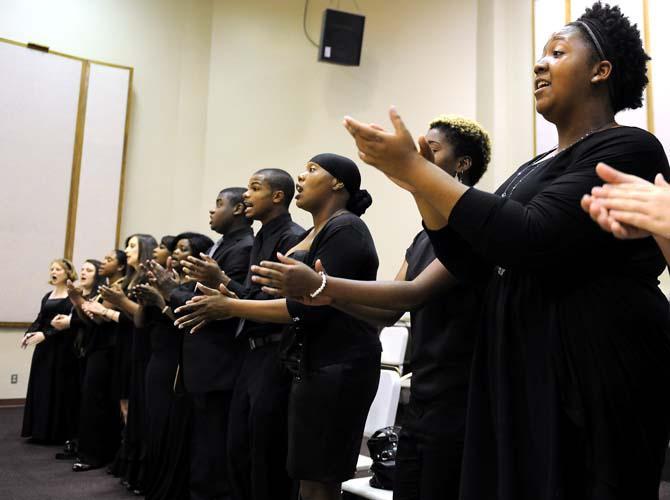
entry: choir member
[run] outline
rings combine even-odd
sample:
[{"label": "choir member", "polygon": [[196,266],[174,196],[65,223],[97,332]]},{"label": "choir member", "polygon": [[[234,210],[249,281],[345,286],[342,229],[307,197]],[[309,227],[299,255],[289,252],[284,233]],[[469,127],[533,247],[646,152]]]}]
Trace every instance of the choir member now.
[{"label": "choir member", "polygon": [[60,444],[75,437],[77,429],[78,401],[80,386],[77,360],[74,349],[74,334],[69,328],[57,329],[50,323],[58,315],[70,316],[72,306],[67,295],[67,280],[76,281],[77,274],[72,263],[66,259],[56,259],[50,264],[49,275],[49,284],[54,288],[42,298],[39,315],[21,339],[21,347],[36,346],[32,357],[21,436],[30,438],[30,442]]},{"label": "choir member", "polygon": [[[129,237],[126,241],[127,272],[121,288],[104,286],[100,288],[102,298],[120,311],[119,316],[131,320],[127,327],[119,327],[119,333],[127,330],[130,350],[125,344],[121,346],[120,376],[126,378],[127,392],[120,394],[127,397],[126,422],[122,444],[110,469],[111,473],[120,478],[122,485],[139,495],[144,490],[146,449],[145,434],[145,373],[150,353],[150,339],[148,333],[141,327],[136,327],[133,323],[133,319],[139,308],[135,295],[134,288],[141,283],[146,283],[146,273],[140,267],[140,263],[150,259],[157,242],[152,236],[145,234],[136,234]],[[121,340],[122,336],[117,334],[117,343]],[[129,376],[124,370],[130,371]]]},{"label": "choir member", "polygon": [[[169,308],[165,299],[155,287],[145,284],[135,287],[140,306],[135,316],[137,325],[144,328],[151,340],[151,355],[147,366],[145,384],[147,425],[146,432],[147,454],[147,469],[144,495],[151,500],[189,497],[188,488],[189,457],[188,452],[188,429],[190,408],[184,397],[181,380],[182,334],[173,324],[173,316],[168,314]],[[180,262],[192,255],[199,255],[214,245],[210,238],[199,233],[185,232],[174,237],[174,247],[171,257],[178,275],[178,279],[187,289],[191,288],[186,282]]]},{"label": "choir member", "polygon": [[[414,237],[394,282],[376,282],[356,281],[330,276],[319,300],[332,304],[339,309],[380,327],[394,325],[406,310],[411,310],[411,390],[399,438],[393,491],[395,499],[458,499],[465,427],[468,382],[477,325],[476,316],[479,303],[476,291],[472,287],[456,282],[437,259],[426,232],[422,231]],[[474,121],[454,116],[441,116],[432,121],[425,137],[428,148],[424,152],[436,165],[468,186],[476,184],[486,170],[490,157],[490,142],[488,134]],[[253,267],[255,281],[264,285],[267,292],[292,297],[303,297],[320,286],[321,276],[313,269],[292,259],[282,258],[282,263],[261,263],[262,267]],[[321,271],[326,271],[320,262],[317,267]]]},{"label": "choir member", "polygon": [[[281,326],[266,322],[241,320],[235,332],[243,358],[232,396],[228,432],[228,461],[233,497],[240,500],[288,499],[294,486],[286,471],[287,439],[287,404],[291,381],[290,375],[280,363],[278,346],[282,336]],[[249,180],[248,188],[243,195],[246,217],[261,222],[262,226],[255,239],[247,266],[247,274],[243,284],[224,273],[222,285],[229,286],[239,297],[258,302],[272,298],[251,281],[249,264],[257,264],[262,260],[276,260],[276,252],[286,252],[298,242],[303,232],[302,228],[292,221],[288,210],[294,193],[294,182],[289,173],[279,169],[270,168],[257,171]],[[198,331],[206,322],[203,317],[203,324],[194,325],[186,330]],[[212,320],[218,319],[216,312],[212,311]]]},{"label": "choir member", "polygon": [[534,69],[536,76],[536,110],[557,127],[559,146],[528,161],[492,195],[464,186],[421,156],[395,108],[390,112],[395,131],[390,133],[346,117],[345,125],[356,141],[362,159],[406,186],[416,196],[436,254],[451,274],[484,290],[481,326],[473,360],[460,497],[466,500],[486,498],[511,499],[635,498],[656,499],[670,428],[670,401],[662,396],[670,387],[670,346],[667,301],[656,285],[666,263],[652,239],[621,241],[600,230],[580,208],[581,195],[601,183],[594,169],[599,160],[650,181],[660,169],[663,176],[670,173],[666,156],[658,140],[645,130],[617,125],[613,117],[620,110],[640,107],[646,80],[646,56],[638,30],[618,9],[597,2],[576,20],[551,35]]},{"label": "choir member", "polygon": [[[235,334],[238,324],[237,320],[212,322],[203,328],[198,335],[183,334],[181,376],[191,403],[190,454],[189,492],[192,499],[222,498],[230,495],[226,450],[229,410],[232,393],[239,368],[241,352],[235,341]],[[210,228],[223,236],[205,253],[194,252],[179,262],[185,276],[189,277],[190,284],[178,288],[166,280],[157,285],[172,308],[182,305],[196,294],[194,288],[195,280],[202,280],[216,287],[224,274],[237,281],[243,281],[248,271],[250,253],[253,242],[252,220],[244,215],[245,208],[242,196],[246,188],[232,187],[220,191],[209,214]],[[152,266],[160,276],[157,266]]]},{"label": "choir member", "polygon": [[[116,342],[120,313],[110,308],[111,304],[104,303],[97,290],[91,294],[80,294],[75,290],[70,290],[70,297],[77,313],[73,317],[84,321],[88,318],[87,329],[87,338],[84,345],[85,363],[85,371],[82,386],[82,398],[80,407],[78,453],[72,468],[74,472],[83,472],[101,467],[111,461],[119,446],[121,426],[121,415],[118,401],[115,397],[113,391],[114,350]],[[107,285],[120,285],[126,271],[126,254],[119,250],[113,250],[105,256],[98,269],[98,277]]]}]

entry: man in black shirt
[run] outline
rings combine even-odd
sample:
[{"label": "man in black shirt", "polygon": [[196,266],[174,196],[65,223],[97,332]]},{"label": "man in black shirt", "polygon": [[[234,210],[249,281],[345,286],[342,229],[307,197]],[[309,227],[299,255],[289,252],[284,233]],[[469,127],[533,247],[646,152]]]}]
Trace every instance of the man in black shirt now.
[{"label": "man in black shirt", "polygon": [[[183,359],[182,364],[184,385],[190,395],[193,406],[190,445],[190,482],[189,487],[191,500],[208,500],[228,498],[230,494],[226,449],[228,417],[232,393],[239,369],[242,354],[234,339],[238,324],[238,319],[211,322],[202,327],[196,336],[185,332],[183,343]],[[194,280],[211,284],[224,270],[227,276],[243,279],[248,271],[250,254],[253,243],[253,233],[250,220],[243,214],[245,209],[242,196],[246,189],[240,187],[221,190],[216,200],[216,206],[210,210],[210,228],[223,235],[201,259],[195,257],[181,263],[185,272]],[[185,290],[181,288],[172,290],[169,295],[171,308],[176,309],[196,294],[195,290]]]},{"label": "man in black shirt", "polygon": [[[246,352],[234,391],[230,415],[228,448],[231,479],[235,498],[241,500],[283,500],[289,498],[292,485],[286,470],[288,397],[292,377],[281,365],[278,354],[278,343],[281,337],[282,325],[241,320],[238,330],[238,339]],[[277,261],[276,252],[286,253],[299,242],[304,233],[304,229],[292,221],[288,209],[294,193],[294,181],[287,172],[277,169],[264,169],[257,172],[250,178],[248,188],[244,196],[247,217],[261,222],[262,226],[254,242],[248,267],[259,264],[263,260]],[[275,298],[262,292],[261,286],[252,282],[250,271],[242,284],[232,276],[226,277],[224,284],[241,298],[256,300],[266,300]]]}]

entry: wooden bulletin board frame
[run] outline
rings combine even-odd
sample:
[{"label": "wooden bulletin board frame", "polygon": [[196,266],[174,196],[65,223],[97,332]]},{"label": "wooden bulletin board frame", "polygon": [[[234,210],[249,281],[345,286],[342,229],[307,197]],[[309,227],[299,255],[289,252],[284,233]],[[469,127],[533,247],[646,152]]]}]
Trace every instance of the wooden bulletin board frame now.
[{"label": "wooden bulletin board frame", "polygon": [[[132,88],[134,69],[133,67],[84,58],[52,50],[47,47],[25,43],[0,37],[0,43],[4,43],[25,48],[27,50],[38,50],[50,54],[78,61],[82,63],[73,157],[66,227],[65,243],[63,253],[65,258],[72,259],[74,244],[79,185],[83,147],[89,76],[91,64],[99,65],[128,70],[129,74],[122,156],[116,226],[115,245],[119,244],[123,212],[129,126],[132,106]],[[31,322],[6,322],[0,321],[0,329],[17,328],[26,328],[30,326]]]}]

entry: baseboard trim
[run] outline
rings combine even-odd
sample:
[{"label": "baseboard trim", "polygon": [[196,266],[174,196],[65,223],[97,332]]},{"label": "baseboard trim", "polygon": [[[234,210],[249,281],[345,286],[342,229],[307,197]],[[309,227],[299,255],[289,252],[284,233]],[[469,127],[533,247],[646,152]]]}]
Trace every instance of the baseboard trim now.
[{"label": "baseboard trim", "polygon": [[13,407],[24,406],[26,401],[25,398],[16,398],[12,399],[0,399],[0,408],[7,407]]}]

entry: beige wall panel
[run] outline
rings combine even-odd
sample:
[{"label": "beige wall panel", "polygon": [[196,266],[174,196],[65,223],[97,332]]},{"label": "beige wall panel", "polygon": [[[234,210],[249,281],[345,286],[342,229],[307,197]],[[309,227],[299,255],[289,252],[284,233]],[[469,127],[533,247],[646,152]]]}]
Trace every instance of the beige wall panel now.
[{"label": "beige wall panel", "polygon": [[73,257],[76,266],[80,266],[85,259],[90,258],[102,259],[105,254],[114,247],[117,224],[117,213],[123,154],[128,89],[130,74],[130,70],[95,64],[91,64],[90,69],[84,138],[78,200],[78,205]]},{"label": "beige wall panel", "polygon": [[81,62],[0,42],[0,72],[2,79],[0,98],[0,208],[0,240],[15,250],[3,266],[3,278],[15,292],[3,294],[0,304],[0,322],[32,322],[39,308],[40,299],[48,289],[48,267],[51,259],[63,256],[65,238],[81,70]]}]

